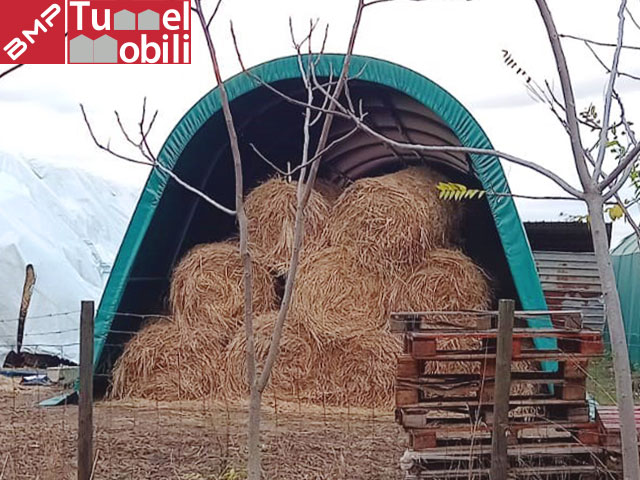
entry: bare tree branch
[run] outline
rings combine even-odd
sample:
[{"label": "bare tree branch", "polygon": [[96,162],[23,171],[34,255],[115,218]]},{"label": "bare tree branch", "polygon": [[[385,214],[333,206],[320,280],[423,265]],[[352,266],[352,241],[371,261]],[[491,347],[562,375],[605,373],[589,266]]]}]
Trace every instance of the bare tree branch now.
[{"label": "bare tree branch", "polygon": [[[593,45],[614,48],[618,47],[616,43],[610,43],[602,42],[574,35],[568,34],[559,34],[559,38],[565,38],[574,40],[579,41]],[[621,48],[623,49],[636,50],[640,50],[640,46],[622,45]]]},{"label": "bare tree branch", "polygon": [[[291,267],[288,273],[281,308],[275,325],[269,350],[265,362],[263,370],[258,382],[258,390],[263,391],[267,384],[271,370],[277,358],[279,344],[289,304],[292,297],[296,271],[294,267],[298,262],[299,249],[294,249],[291,262]],[[364,0],[359,0],[355,18],[352,28],[348,45],[341,72],[335,89],[333,93],[333,98],[338,99],[347,81],[353,52],[357,35],[365,6]],[[318,172],[320,161],[316,161],[311,165],[306,182],[306,188],[304,188],[298,201],[299,206],[307,203]],[[332,101],[329,106],[330,112],[326,114],[316,149],[316,154],[325,148],[334,116],[331,105],[336,104]],[[295,232],[301,235],[303,224],[303,216],[299,214],[296,218]]]},{"label": "bare tree branch", "polygon": [[536,0],[542,18],[546,28],[555,59],[561,85],[567,121],[567,125],[570,135],[571,146],[579,177],[585,191],[594,190],[595,186],[587,167],[583,147],[576,108],[575,96],[570,74],[564,53],[552,15],[545,0]]},{"label": "bare tree branch", "polygon": [[210,16],[206,24],[206,27],[208,30],[219,9],[222,3],[222,0],[218,0],[215,8],[214,9],[214,10]]},{"label": "bare tree branch", "polygon": [[614,53],[612,64],[609,74],[609,79],[605,95],[605,100],[602,127],[600,134],[600,143],[595,164],[594,177],[597,182],[599,179],[607,148],[607,138],[613,98],[613,92],[617,76],[622,44],[623,44],[624,32],[625,10],[627,0],[621,0],[620,7],[618,13],[618,34],[616,47]]},{"label": "bare tree branch", "polygon": [[24,66],[24,64],[18,64],[14,66],[13,66],[1,73],[0,74],[0,79],[1,79],[6,76],[20,68]]},{"label": "bare tree branch", "polygon": [[145,160],[140,160],[117,152],[112,149],[109,144],[105,145],[97,139],[87,115],[83,104],[80,104],[82,115],[91,137],[95,145],[100,149],[119,159],[133,163],[156,168],[167,175],[182,187],[195,194],[217,209],[229,215],[235,215],[235,211],[227,208],[219,203],[203,192],[184,181],[170,169],[161,164],[152,153],[148,146],[146,138],[147,134],[142,136],[140,142],[135,142],[126,131],[120,120],[118,112],[116,112],[116,117],[121,131],[128,142],[140,150]]}]

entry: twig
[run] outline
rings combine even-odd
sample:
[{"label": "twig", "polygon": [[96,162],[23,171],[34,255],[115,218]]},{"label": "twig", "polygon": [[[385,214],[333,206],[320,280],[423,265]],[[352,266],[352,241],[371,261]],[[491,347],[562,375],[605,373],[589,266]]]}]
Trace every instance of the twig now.
[{"label": "twig", "polygon": [[206,24],[206,28],[208,29],[209,28],[211,23],[218,12],[219,9],[222,3],[222,0],[218,0],[218,1],[214,10],[210,16]]},{"label": "twig", "polygon": [[0,79],[8,75],[14,71],[24,66],[24,64],[18,64],[8,69],[1,73],[0,74]]},{"label": "twig", "polygon": [[140,143],[137,143],[130,138],[119,119],[119,115],[117,114],[118,123],[127,141],[139,148],[145,160],[136,159],[119,153],[113,150],[109,145],[105,145],[98,140],[93,130],[82,103],[80,106],[84,121],[89,131],[91,137],[95,145],[102,150],[117,158],[133,163],[152,167],[158,169],[169,176],[182,187],[197,195],[211,205],[225,213],[231,215],[235,215],[235,211],[227,208],[216,201],[203,192],[184,181],[170,169],[166,167],[152,155],[146,140],[146,135],[143,135]]},{"label": "twig", "polygon": [[600,177],[607,147],[607,137],[609,129],[609,125],[611,109],[613,98],[613,92],[618,71],[621,50],[621,46],[623,42],[624,34],[625,11],[627,0],[621,0],[620,7],[618,13],[618,34],[616,47],[611,67],[609,71],[609,79],[605,95],[605,100],[602,127],[600,134],[600,143],[593,176],[597,181]]},{"label": "twig", "polygon": [[[594,45],[613,48],[617,47],[617,44],[598,41],[574,35],[568,34],[559,34],[559,38],[565,38],[583,42]],[[623,49],[636,50],[640,50],[640,46],[622,45],[621,48]]]}]

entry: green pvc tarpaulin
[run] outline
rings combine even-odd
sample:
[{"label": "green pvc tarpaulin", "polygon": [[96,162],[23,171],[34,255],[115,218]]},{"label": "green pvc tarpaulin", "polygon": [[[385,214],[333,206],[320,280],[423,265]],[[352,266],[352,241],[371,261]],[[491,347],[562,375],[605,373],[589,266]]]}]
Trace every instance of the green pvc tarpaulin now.
[{"label": "green pvc tarpaulin", "polygon": [[631,363],[636,367],[640,365],[640,249],[637,237],[634,233],[624,239],[612,252],[612,261],[616,279],[617,287],[621,303],[625,329]]},{"label": "green pvc tarpaulin", "polygon": [[[195,197],[171,181],[167,173],[155,168],[149,177],[124,238],[98,308],[95,327],[95,350],[94,367],[104,373],[122,351],[116,346],[127,340],[118,331],[129,328],[138,316],[151,313],[144,308],[165,294],[171,270],[189,242],[219,240],[215,232],[235,228],[233,218],[224,216],[201,218],[197,221],[208,228],[209,238],[189,233],[188,222],[195,223],[199,206],[189,204]],[[222,147],[228,140],[222,117],[219,91],[216,87],[191,108],[179,122],[167,139],[158,157],[161,164],[197,184],[202,178],[208,193],[229,199],[233,183],[232,170],[217,169],[229,155]],[[475,119],[453,96],[432,81],[413,71],[393,63],[368,57],[356,56],[352,58],[351,71],[357,73],[357,81],[399,92],[426,106],[446,124],[463,146],[487,149],[493,148],[490,141]],[[546,304],[527,237],[512,198],[508,195],[487,197],[488,204],[521,307],[528,310],[546,310]],[[252,122],[262,114],[265,128],[274,122],[266,113],[271,99],[266,88],[245,74],[239,74],[225,82],[234,115],[239,121]],[[507,194],[510,190],[499,160],[495,156],[471,154],[472,171],[484,189]],[[251,68],[253,74],[271,85],[284,85],[288,82],[301,83],[297,57],[285,57]],[[326,78],[341,72],[344,55],[323,55],[315,68],[318,76]],[[556,342],[551,339],[536,339],[537,347],[554,348]],[[531,325],[541,327],[551,325],[549,319],[539,318],[529,321]],[[252,165],[242,165],[247,168],[247,178],[251,178]],[[276,127],[285,131],[285,123]]]}]

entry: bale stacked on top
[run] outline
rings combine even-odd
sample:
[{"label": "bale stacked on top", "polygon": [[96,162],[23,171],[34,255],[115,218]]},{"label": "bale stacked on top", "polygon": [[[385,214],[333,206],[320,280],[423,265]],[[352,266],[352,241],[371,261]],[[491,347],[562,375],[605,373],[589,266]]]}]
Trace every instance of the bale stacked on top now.
[{"label": "bale stacked on top", "polygon": [[[297,203],[297,182],[289,182],[281,178],[273,178],[258,186],[247,195],[245,202],[245,209],[248,222],[249,244],[253,257],[263,263],[279,275],[286,274],[289,267],[293,245],[295,220]],[[317,190],[312,190],[305,210],[304,251],[310,252],[321,239],[321,235],[330,211],[329,202]]]},{"label": "bale stacked on top", "polygon": [[111,397],[116,398],[147,398],[161,401],[170,400],[192,400],[215,395],[220,391],[220,381],[221,351],[208,340],[217,336],[214,325],[204,322],[196,329],[169,319],[157,319],[146,325],[127,345],[124,352],[115,363],[111,391]]},{"label": "bale stacked on top", "polygon": [[[242,322],[244,299],[243,267],[236,242],[219,243],[198,245],[190,250],[182,259],[174,270],[170,287],[170,302],[177,322],[184,322],[187,326],[199,328],[205,322],[223,343],[228,340]],[[277,301],[273,280],[268,271],[259,261],[253,261],[253,308],[255,313],[263,313],[275,308]]]},{"label": "bale stacked on top", "polygon": [[345,190],[334,205],[331,221],[327,226],[326,235],[331,245],[345,246],[351,250],[361,269],[370,271],[384,278],[391,278],[399,271],[404,273],[420,263],[429,250],[448,245],[451,239],[451,225],[454,220],[448,205],[439,198],[435,184],[444,178],[431,170],[411,168],[409,172],[404,171],[379,177],[359,179]]}]

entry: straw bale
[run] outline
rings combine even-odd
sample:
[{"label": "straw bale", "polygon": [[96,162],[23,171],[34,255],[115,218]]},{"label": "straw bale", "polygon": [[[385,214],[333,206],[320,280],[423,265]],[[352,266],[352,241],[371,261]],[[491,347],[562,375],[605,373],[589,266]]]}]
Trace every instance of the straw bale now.
[{"label": "straw bale", "polygon": [[[393,285],[389,302],[395,311],[454,311],[474,309],[488,309],[491,303],[491,291],[486,273],[461,251],[449,249],[437,249],[428,253],[423,264],[419,267],[405,280],[398,281]],[[425,316],[426,326],[456,328],[454,327],[475,328],[475,317],[467,315],[434,315]]]},{"label": "straw bale", "polygon": [[336,339],[332,339],[326,343],[325,351],[317,360],[313,370],[313,374],[302,397],[311,403],[325,405],[390,408],[394,403],[394,386],[397,355],[402,352],[402,342],[397,336],[386,332],[365,332]]},{"label": "straw bale", "polygon": [[114,398],[144,398],[162,401],[169,400],[191,400],[216,395],[219,390],[219,373],[222,365],[221,346],[215,342],[216,335],[211,326],[205,323],[196,330],[181,323],[170,320],[161,319],[148,324],[129,341],[114,367],[112,385],[110,395]]},{"label": "straw bale", "polygon": [[[271,374],[269,390],[274,391],[282,398],[295,398],[304,385],[317,357],[320,350],[318,343],[304,328],[299,322],[292,321],[289,317],[285,322],[278,357]],[[223,394],[230,400],[238,400],[246,397],[248,390],[246,363],[246,335],[243,328],[238,330],[227,346],[224,353],[223,382]],[[254,341],[258,371],[261,371],[267,356],[278,313],[274,311],[254,317]]]},{"label": "straw bale", "polygon": [[384,298],[385,284],[381,278],[361,268],[347,247],[337,246],[319,250],[304,258],[300,264],[291,308],[295,317],[304,324],[316,336],[332,337],[347,334],[356,331],[381,329],[386,324],[389,312]]},{"label": "straw bale", "polygon": [[[199,328],[205,323],[211,326],[222,340],[228,339],[238,326],[242,324],[244,298],[243,269],[237,244],[232,242],[197,245],[185,255],[173,272],[170,288],[170,303],[178,321],[184,322],[189,326]],[[253,261],[253,308],[256,313],[266,312],[276,307],[277,300],[274,283],[267,269],[257,261]]]},{"label": "straw bale", "polygon": [[439,199],[435,184],[444,177],[430,170],[413,168],[404,171],[379,177],[359,179],[345,189],[334,206],[332,216],[325,233],[331,245],[344,245],[352,250],[361,267],[386,277],[420,264],[429,250],[448,245],[450,241],[453,217],[450,213],[454,206]]},{"label": "straw bale", "polygon": [[[254,257],[262,262],[278,274],[285,274],[288,270],[293,246],[295,219],[297,207],[297,182],[288,182],[284,179],[275,177],[268,180],[251,191],[247,196],[245,202],[245,209],[248,221],[249,245]],[[313,189],[305,209],[305,223],[303,245],[303,251],[311,251],[322,238],[321,234],[324,229],[330,210],[329,201]]]}]

